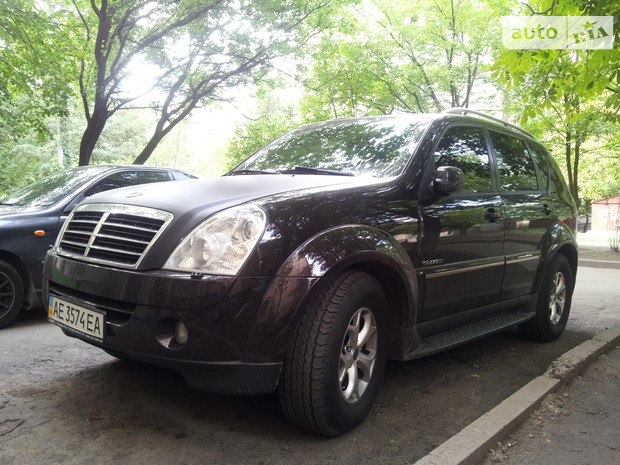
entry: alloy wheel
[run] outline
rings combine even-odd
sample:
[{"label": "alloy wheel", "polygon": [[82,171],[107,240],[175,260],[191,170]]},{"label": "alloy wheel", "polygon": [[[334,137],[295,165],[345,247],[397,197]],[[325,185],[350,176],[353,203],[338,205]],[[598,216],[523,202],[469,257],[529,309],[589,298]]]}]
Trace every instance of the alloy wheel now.
[{"label": "alloy wheel", "polygon": [[560,320],[562,316],[565,304],[567,288],[565,279],[563,273],[559,272],[555,274],[555,275],[552,281],[552,285],[549,302],[549,316],[552,324],[557,324]]},{"label": "alloy wheel", "polygon": [[343,400],[348,403],[355,403],[362,397],[371,379],[374,369],[377,352],[378,336],[375,318],[371,310],[365,307],[357,310],[349,321],[343,341],[339,363],[339,381]]}]

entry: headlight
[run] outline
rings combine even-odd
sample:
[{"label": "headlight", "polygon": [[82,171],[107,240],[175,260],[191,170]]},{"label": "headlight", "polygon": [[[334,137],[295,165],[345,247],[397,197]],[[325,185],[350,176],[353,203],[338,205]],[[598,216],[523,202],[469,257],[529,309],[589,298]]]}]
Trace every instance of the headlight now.
[{"label": "headlight", "polygon": [[208,218],[183,239],[164,265],[164,269],[188,272],[223,275],[236,275],[245,262],[265,230],[266,218],[265,212],[260,208],[254,205],[243,205],[222,211]]}]

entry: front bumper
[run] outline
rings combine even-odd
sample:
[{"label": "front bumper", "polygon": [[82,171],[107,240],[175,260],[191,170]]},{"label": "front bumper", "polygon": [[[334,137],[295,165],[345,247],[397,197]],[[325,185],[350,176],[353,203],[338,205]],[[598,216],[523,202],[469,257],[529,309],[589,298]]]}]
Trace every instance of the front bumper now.
[{"label": "front bumper", "polygon": [[[121,358],[126,358],[172,369],[181,373],[188,385],[194,388],[215,393],[242,395],[255,395],[273,392],[277,387],[283,362],[265,363],[221,362],[206,362],[181,360],[164,357],[156,357],[149,354],[129,352],[120,352],[103,348],[111,355]],[[75,335],[65,333],[70,337]]]},{"label": "front bumper", "polygon": [[[270,297],[275,289],[298,289],[299,296],[308,289],[312,280],[296,279],[293,286],[273,286],[277,279],[263,278],[204,277],[196,279],[182,273],[159,271],[141,272],[115,269],[68,259],[50,252],[45,263],[45,292],[106,313],[104,342],[86,341],[122,358],[128,358],[174,369],[183,375],[190,386],[214,392],[233,394],[262,394],[275,390],[279,377],[288,336],[287,331],[294,308],[281,309],[273,305],[284,299]],[[187,329],[188,341],[182,345],[165,343],[176,322],[183,322]],[[285,300],[299,302],[297,297]],[[68,335],[79,337],[65,329]]]}]

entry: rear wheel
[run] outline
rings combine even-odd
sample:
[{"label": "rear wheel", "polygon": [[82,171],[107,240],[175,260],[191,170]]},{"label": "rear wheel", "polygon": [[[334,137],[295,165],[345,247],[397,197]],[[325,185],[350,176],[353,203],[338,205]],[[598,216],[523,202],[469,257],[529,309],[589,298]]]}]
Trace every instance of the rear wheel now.
[{"label": "rear wheel", "polygon": [[24,295],[24,289],[23,282],[19,274],[11,265],[4,261],[0,260],[0,328],[6,327],[14,321],[23,305]]},{"label": "rear wheel", "polygon": [[328,436],[338,436],[354,428],[366,418],[376,397],[384,370],[386,357],[386,328],[385,321],[386,301],[381,287],[376,280],[366,273],[354,271],[344,273],[325,285],[305,304],[303,316],[297,328],[291,348],[286,358],[279,388],[280,401],[284,412],[292,422],[303,428]]},{"label": "rear wheel", "polygon": [[544,277],[538,299],[536,317],[520,326],[521,331],[527,336],[535,340],[545,342],[557,339],[563,332],[567,323],[570,311],[574,281],[572,270],[566,258],[559,253],[553,258],[548,271]]}]

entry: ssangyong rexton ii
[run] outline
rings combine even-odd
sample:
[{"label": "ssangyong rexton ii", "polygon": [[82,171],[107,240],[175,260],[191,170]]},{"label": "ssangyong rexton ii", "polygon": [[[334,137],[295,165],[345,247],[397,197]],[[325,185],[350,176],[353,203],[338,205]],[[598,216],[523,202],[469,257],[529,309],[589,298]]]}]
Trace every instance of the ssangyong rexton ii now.
[{"label": "ssangyong rexton ii", "polygon": [[517,324],[527,336],[547,342],[559,337],[567,323],[577,267],[577,250],[574,233],[575,206],[558,169],[547,150],[522,129],[470,110],[454,109],[440,114],[339,119],[301,127],[265,146],[223,177],[135,187],[99,194],[83,201],[70,216],[45,262],[50,320],[65,331],[118,357],[144,361],[178,370],[192,387],[223,393],[254,394],[278,390],[284,412],[297,425],[331,437],[352,429],[365,419],[377,394],[387,358],[407,360],[431,354]]}]

